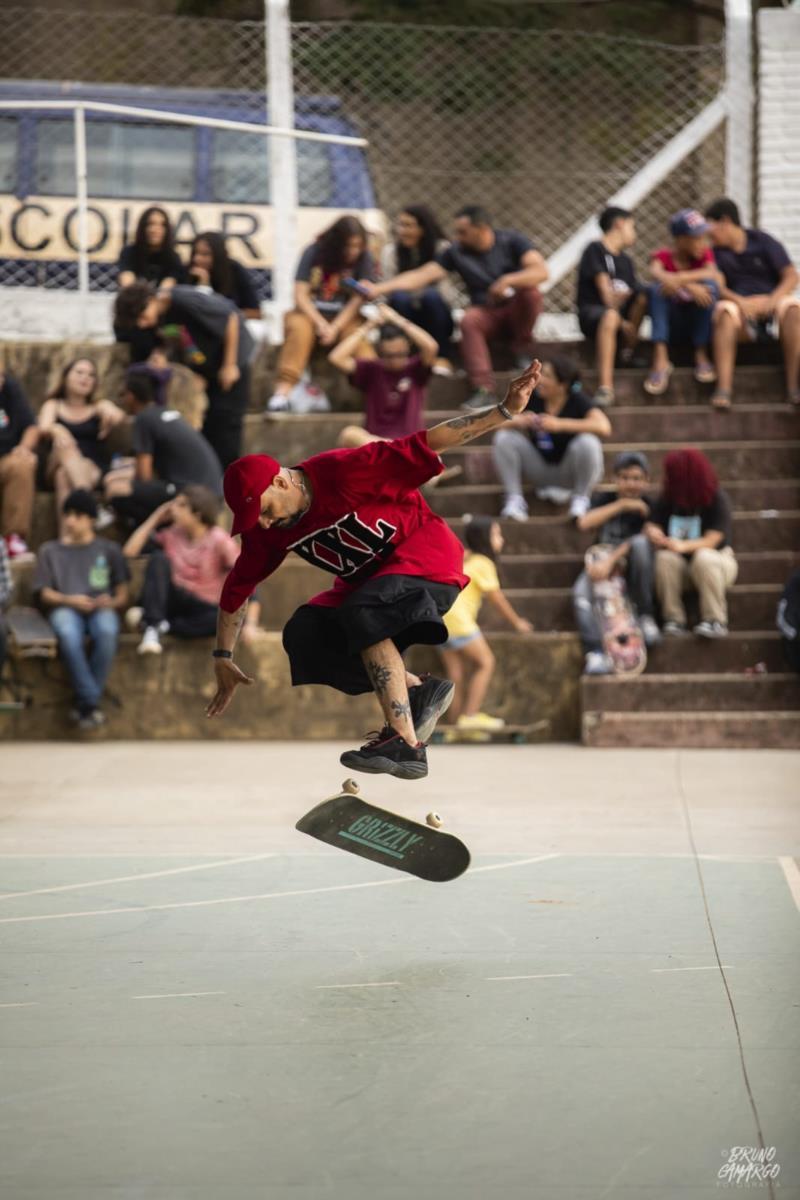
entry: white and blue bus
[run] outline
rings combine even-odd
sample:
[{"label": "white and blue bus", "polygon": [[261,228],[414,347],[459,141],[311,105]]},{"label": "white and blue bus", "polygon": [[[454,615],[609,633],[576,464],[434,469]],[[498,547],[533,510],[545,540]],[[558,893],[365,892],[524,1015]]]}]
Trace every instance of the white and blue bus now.
[{"label": "white and blue bus", "polygon": [[[172,219],[178,251],[205,229],[217,229],[227,236],[229,252],[251,270],[261,298],[269,298],[272,257],[272,218],[267,140],[257,133],[179,124],[144,117],[86,111],[89,275],[92,292],[113,290],[120,249],[133,238],[139,215],[152,203],[163,206]],[[76,198],[73,112],[67,109],[2,109],[2,101],[84,100],[266,125],[266,102],[251,92],[5,81],[0,84],[0,286],[77,288],[78,214]],[[377,208],[365,153],[362,147],[297,139],[299,249],[343,212],[356,212],[378,236],[385,230],[385,219]],[[296,129],[327,134],[357,136],[335,97],[304,97],[296,100]]]}]

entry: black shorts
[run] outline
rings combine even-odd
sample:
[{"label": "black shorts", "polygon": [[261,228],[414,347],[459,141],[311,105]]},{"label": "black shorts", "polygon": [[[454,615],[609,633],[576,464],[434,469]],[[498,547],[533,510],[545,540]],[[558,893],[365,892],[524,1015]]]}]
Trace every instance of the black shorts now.
[{"label": "black shorts", "polygon": [[442,617],[452,606],[460,590],[457,586],[434,582],[421,577],[402,575],[382,575],[367,581],[336,608],[307,604],[297,609],[284,628],[283,644],[289,658],[293,685],[324,684],[352,696],[374,690],[360,656],[361,651],[387,638],[392,639],[400,652],[415,644],[443,644],[448,636]]},{"label": "black shorts", "polygon": [[[578,311],[579,327],[585,338],[594,340],[598,327],[607,309],[603,304],[582,306]],[[635,299],[644,289],[640,287],[632,291],[619,311],[622,317],[626,318]]]}]

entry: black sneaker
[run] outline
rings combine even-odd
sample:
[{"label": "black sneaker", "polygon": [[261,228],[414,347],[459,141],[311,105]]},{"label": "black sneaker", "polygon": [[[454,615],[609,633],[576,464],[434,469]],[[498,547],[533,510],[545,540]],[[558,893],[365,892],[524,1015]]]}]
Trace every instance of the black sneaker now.
[{"label": "black sneaker", "polygon": [[389,726],[384,726],[381,731],[368,735],[369,740],[359,749],[345,752],[340,756],[340,762],[348,768],[368,773],[387,773],[398,778],[411,780],[425,777],[428,773],[425,747],[421,742],[415,747],[409,746],[406,741]]},{"label": "black sneaker", "polygon": [[449,680],[440,679],[429,674],[422,674],[422,684],[409,688],[409,700],[412,718],[419,742],[428,743],[437,722],[451,704],[456,686]]}]

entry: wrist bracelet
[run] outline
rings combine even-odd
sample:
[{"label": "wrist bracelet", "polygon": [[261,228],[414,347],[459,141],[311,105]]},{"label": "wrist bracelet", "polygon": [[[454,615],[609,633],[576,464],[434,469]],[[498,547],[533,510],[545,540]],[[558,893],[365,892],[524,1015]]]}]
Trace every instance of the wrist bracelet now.
[{"label": "wrist bracelet", "polygon": [[233,652],[229,650],[219,649],[214,649],[212,652],[212,657],[216,658],[229,659],[233,659]]},{"label": "wrist bracelet", "polygon": [[513,418],[514,414],[511,413],[506,407],[502,401],[496,405],[498,409],[504,417],[504,418],[509,420]]}]

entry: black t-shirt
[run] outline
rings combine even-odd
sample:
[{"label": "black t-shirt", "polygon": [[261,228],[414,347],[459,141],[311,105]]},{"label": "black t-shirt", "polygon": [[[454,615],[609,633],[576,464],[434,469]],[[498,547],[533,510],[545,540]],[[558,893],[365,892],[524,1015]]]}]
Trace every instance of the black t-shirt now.
[{"label": "black t-shirt", "polygon": [[[597,533],[597,542],[615,545],[619,545],[640,534],[646,521],[651,519],[633,511],[623,511],[605,521]],[[590,508],[594,510],[616,502],[621,497],[617,491],[596,491],[591,496]],[[645,495],[640,498],[652,509],[654,502],[652,497]]]},{"label": "black t-shirt", "polygon": [[233,282],[233,293],[230,297],[240,310],[249,309],[260,309],[260,303],[252,277],[247,268],[237,260],[231,259],[231,263]]},{"label": "black t-shirt", "polygon": [[178,283],[182,283],[185,277],[185,269],[179,255],[173,250],[148,251],[143,263],[137,266],[134,243],[123,247],[118,260],[118,272],[133,272],[138,280],[158,286],[165,278],[173,278]]},{"label": "black t-shirt", "polygon": [[190,286],[180,285],[172,288],[170,305],[162,319],[162,325],[176,324],[185,326],[196,348],[186,351],[185,364],[214,383],[223,359],[224,338],[230,313],[236,314],[239,324],[237,363],[241,369],[248,364],[253,348],[253,342],[239,310],[232,301],[215,293],[209,293]]},{"label": "black t-shirt", "polygon": [[612,289],[615,289],[618,280],[630,291],[635,291],[639,285],[636,276],[634,264],[632,258],[624,252],[615,255],[610,252],[600,239],[590,243],[585,249],[579,261],[576,303],[579,310],[588,306],[605,305],[595,281],[597,275],[603,273],[610,275]]},{"label": "black t-shirt", "polygon": [[[538,451],[546,461],[556,463],[561,462],[565,455],[570,442],[578,434],[561,432],[551,433],[546,431],[530,429],[529,433],[532,441]],[[593,400],[581,391],[569,391],[564,407],[555,415],[559,418],[574,420],[584,419],[594,406]],[[542,414],[547,411],[543,400],[534,392],[525,411]]]},{"label": "black t-shirt", "polygon": [[6,455],[18,445],[26,429],[35,424],[35,418],[21,386],[16,380],[6,373],[0,392],[0,457]]},{"label": "black t-shirt", "polygon": [[516,231],[496,229],[494,245],[486,252],[475,251],[453,243],[436,255],[435,261],[444,268],[460,275],[466,286],[472,305],[486,305],[489,286],[502,275],[522,270],[522,258],[525,253],[535,248],[533,242],[525,235]]},{"label": "black t-shirt", "polygon": [[713,251],[716,264],[725,277],[728,289],[742,296],[769,294],[779,283],[782,271],[792,262],[782,244],[770,235],[761,230],[746,229],[747,241],[744,251],[740,253],[726,247],[715,247]]},{"label": "black t-shirt", "polygon": [[722,531],[723,539],[717,549],[730,545],[732,537],[732,509],[729,497],[723,489],[719,489],[710,505],[692,510],[679,509],[667,501],[665,497],[659,496],[652,509],[651,521],[663,529],[668,536],[686,540],[692,540],[700,537],[710,530]]},{"label": "black t-shirt", "polygon": [[132,437],[134,454],[152,454],[155,472],[162,481],[174,484],[179,489],[190,484],[202,484],[219,496],[223,495],[221,466],[213,449],[203,436],[195,430],[175,411],[151,403],[134,420]]}]

